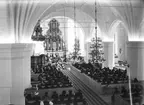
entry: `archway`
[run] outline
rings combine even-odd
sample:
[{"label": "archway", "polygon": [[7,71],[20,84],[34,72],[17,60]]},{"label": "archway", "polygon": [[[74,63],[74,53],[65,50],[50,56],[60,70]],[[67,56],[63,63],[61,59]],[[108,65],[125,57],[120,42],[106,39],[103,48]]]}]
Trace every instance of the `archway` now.
[{"label": "archway", "polygon": [[116,20],[112,23],[110,33],[111,37],[113,37],[113,41],[114,41],[113,45],[114,49],[113,54],[114,52],[114,66],[116,66],[119,60],[120,61],[127,61],[127,49],[128,35],[128,30],[122,21],[118,20]]},{"label": "archway", "polygon": [[[73,20],[69,18],[68,19],[68,31],[67,35],[68,49],[68,53],[71,53],[72,50],[73,52],[74,46],[75,41],[74,43],[75,36],[76,37],[79,39],[80,43],[80,52],[82,56],[85,56],[84,41],[84,35],[85,37],[84,32],[80,24],[76,23],[76,24],[74,24],[74,20]],[[75,25],[75,27],[73,26]]]},{"label": "archway", "polygon": [[[60,16],[55,16],[57,17],[53,17],[46,19],[44,19],[46,20],[41,22],[41,26],[43,30],[43,35],[45,35],[48,28],[49,28],[48,25],[49,21],[53,18],[55,18],[59,21],[60,25],[60,29],[62,32],[62,36],[65,42],[66,42],[67,52],[68,52],[67,54],[71,53],[73,51],[75,35],[79,40],[80,42],[80,52],[82,56],[86,56],[85,55],[84,40],[85,34],[82,27],[79,23],[74,23],[74,20],[68,17]],[[39,54],[43,54],[44,53],[43,42],[37,42],[35,43],[35,47],[34,52],[37,54],[35,55]],[[76,26],[76,28],[74,26],[75,24]],[[76,34],[75,32],[75,28],[76,30]]]}]

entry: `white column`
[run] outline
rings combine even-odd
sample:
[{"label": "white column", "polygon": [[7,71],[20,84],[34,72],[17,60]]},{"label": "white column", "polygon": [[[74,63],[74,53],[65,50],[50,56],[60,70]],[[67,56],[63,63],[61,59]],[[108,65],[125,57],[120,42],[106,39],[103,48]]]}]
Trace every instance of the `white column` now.
[{"label": "white column", "polygon": [[7,46],[3,45],[3,47],[0,43],[0,102],[2,105],[9,104],[10,102],[10,89],[12,85],[11,82],[11,63],[10,58],[11,54],[10,51],[9,46]]},{"label": "white column", "polygon": [[139,80],[144,80],[144,42],[128,42],[127,45],[127,61],[130,66],[130,72],[131,78],[137,77]]},{"label": "white column", "polygon": [[86,50],[84,58],[85,62],[89,63],[88,62],[89,58],[90,60],[90,54],[89,53],[91,52],[90,49],[91,42],[87,42],[86,44],[85,42],[85,52]]},{"label": "white column", "polygon": [[10,103],[16,105],[25,105],[24,93],[24,89],[30,87],[30,57],[32,54],[32,44],[0,44],[0,68],[1,66],[0,73],[0,102],[2,105],[6,105]]},{"label": "white column", "polygon": [[88,23],[81,23],[82,29],[83,27],[84,35],[84,49],[85,53],[84,51],[85,54],[84,59],[87,63],[90,58],[90,55],[88,54],[92,51],[90,51],[91,39],[91,31],[90,24]]},{"label": "white column", "polygon": [[106,67],[113,68],[114,64],[114,55],[113,42],[103,42],[104,46],[104,57],[106,60],[104,63],[104,67]]}]

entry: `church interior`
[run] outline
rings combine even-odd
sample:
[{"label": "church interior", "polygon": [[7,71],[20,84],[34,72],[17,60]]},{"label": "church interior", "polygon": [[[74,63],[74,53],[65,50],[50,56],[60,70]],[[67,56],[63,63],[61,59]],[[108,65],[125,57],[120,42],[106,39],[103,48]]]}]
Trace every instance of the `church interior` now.
[{"label": "church interior", "polygon": [[0,105],[144,105],[144,36],[144,0],[0,0],[0,66],[1,67],[0,74]]}]

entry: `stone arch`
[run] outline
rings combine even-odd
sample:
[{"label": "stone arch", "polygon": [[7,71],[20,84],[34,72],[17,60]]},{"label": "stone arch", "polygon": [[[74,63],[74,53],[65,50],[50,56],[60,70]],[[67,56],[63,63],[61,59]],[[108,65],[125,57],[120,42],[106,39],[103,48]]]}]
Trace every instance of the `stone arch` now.
[{"label": "stone arch", "polygon": [[114,53],[113,55],[117,55],[118,57],[119,58],[114,58],[114,62],[117,63],[119,61],[126,61],[127,59],[127,45],[129,32],[128,29],[123,22],[119,20],[115,20],[115,22],[114,20],[110,27],[109,34],[110,37],[113,37],[113,42],[114,42],[113,46],[114,50],[113,54]]},{"label": "stone arch", "polygon": [[[62,17],[68,19],[74,20],[75,19],[69,16],[65,16],[65,17],[62,15],[54,15],[46,18],[51,20],[53,18],[57,18]],[[76,21],[76,23],[80,28],[81,26],[81,29],[84,34],[85,37],[85,32],[83,28],[83,25],[79,23]],[[43,20],[41,21],[43,21],[47,20],[45,19]]]},{"label": "stone arch", "polygon": [[114,20],[110,26],[109,33],[109,35],[112,35],[113,33],[120,24],[122,24],[125,29],[126,29],[127,33],[129,33],[129,31],[125,24],[120,20]]},{"label": "stone arch", "polygon": [[[84,42],[84,38],[85,38],[85,32],[82,25],[83,25],[77,22],[76,22],[76,24],[81,29],[77,31],[80,32],[81,34],[77,34],[80,40],[80,43],[81,45],[80,45],[82,49],[81,50],[83,51],[83,53],[85,55],[85,48],[84,48],[84,44],[85,42]],[[74,21],[74,19],[69,17],[63,17],[63,15],[60,16],[59,14],[58,16],[55,15],[55,16],[50,16],[50,17],[45,18],[44,20],[42,20],[42,23],[44,23],[45,21],[48,21],[51,20],[52,18],[56,18],[56,19],[62,19],[63,22],[63,18],[66,18],[66,24],[67,24],[67,21],[68,19]],[[71,37],[69,36],[69,33],[66,33],[66,35],[62,34],[65,35],[63,37],[66,37],[64,38],[67,44],[66,45],[67,45],[67,49],[70,46],[68,45],[69,44],[68,41],[67,41],[68,39],[67,38]],[[62,26],[62,29],[64,30],[64,27]],[[66,32],[68,31],[66,30]],[[82,35],[81,37],[80,35]],[[68,29],[68,28],[65,28]],[[71,36],[74,37],[74,36]],[[61,23],[60,23],[61,24]],[[64,25],[64,24],[63,24]],[[72,38],[73,39],[73,38]],[[72,41],[72,40],[71,40]],[[83,44],[83,45],[82,45]]]},{"label": "stone arch", "polygon": [[[85,18],[90,19],[88,20],[93,20],[93,18],[89,16],[89,15],[78,9],[76,10],[80,13],[82,13],[80,14],[84,16],[82,17],[75,17],[77,18],[76,22],[80,24],[78,25],[82,26],[82,28],[82,29],[85,34],[85,29],[83,27],[85,27],[85,24],[84,26],[83,21],[85,22]],[[63,16],[64,16],[64,10],[62,10],[58,12],[53,12],[41,18],[42,21],[44,21],[44,20],[52,17]],[[74,20],[74,17],[72,13],[75,12],[72,10],[74,9],[69,7],[65,9],[69,9],[69,12],[65,14],[65,18],[66,17],[70,18]],[[80,19],[82,22],[79,23],[79,21]]]}]

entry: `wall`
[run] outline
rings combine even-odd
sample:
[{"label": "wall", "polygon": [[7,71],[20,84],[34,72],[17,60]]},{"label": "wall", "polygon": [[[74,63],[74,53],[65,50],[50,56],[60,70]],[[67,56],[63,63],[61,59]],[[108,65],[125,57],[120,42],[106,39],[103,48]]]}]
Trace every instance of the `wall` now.
[{"label": "wall", "polygon": [[132,78],[136,77],[140,80],[144,80],[144,63],[143,65],[144,61],[144,54],[143,56],[144,52],[144,42],[140,42],[134,41],[135,42],[129,41],[127,44],[127,61],[130,66],[130,72],[129,70],[131,77]]}]

